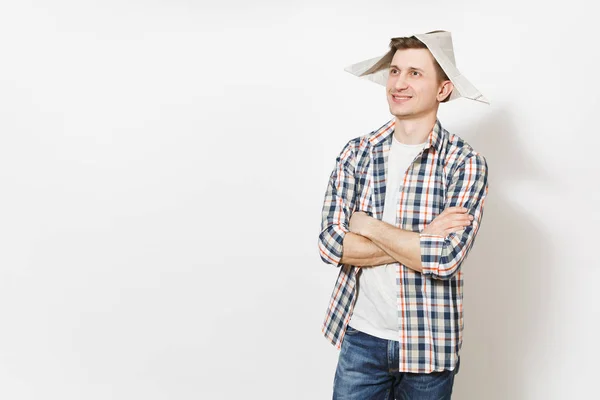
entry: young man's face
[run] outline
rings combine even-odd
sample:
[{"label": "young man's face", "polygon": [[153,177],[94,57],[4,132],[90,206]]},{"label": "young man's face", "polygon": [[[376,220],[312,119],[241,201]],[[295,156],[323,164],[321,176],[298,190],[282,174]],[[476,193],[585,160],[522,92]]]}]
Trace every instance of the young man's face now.
[{"label": "young man's face", "polygon": [[446,85],[438,81],[433,58],[428,49],[405,49],[397,50],[390,65],[389,76],[386,87],[388,102],[391,114],[400,119],[407,119],[416,118],[433,112],[437,109],[439,102],[444,99],[452,88],[451,82],[447,81]]}]

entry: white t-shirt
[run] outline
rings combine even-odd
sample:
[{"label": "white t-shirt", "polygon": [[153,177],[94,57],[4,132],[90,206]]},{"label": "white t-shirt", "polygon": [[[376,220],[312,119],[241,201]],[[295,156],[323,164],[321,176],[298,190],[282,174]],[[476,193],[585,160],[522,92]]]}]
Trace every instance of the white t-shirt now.
[{"label": "white t-shirt", "polygon": [[[399,271],[397,263],[363,268],[359,277],[357,298],[349,325],[358,330],[380,338],[391,340],[398,340],[399,331],[398,322],[398,309],[397,305],[398,289],[397,282]],[[386,176],[386,193],[384,202],[383,221],[395,226],[398,209],[402,183],[408,168],[427,142],[415,145],[409,145],[399,142],[394,135],[388,157]]]}]

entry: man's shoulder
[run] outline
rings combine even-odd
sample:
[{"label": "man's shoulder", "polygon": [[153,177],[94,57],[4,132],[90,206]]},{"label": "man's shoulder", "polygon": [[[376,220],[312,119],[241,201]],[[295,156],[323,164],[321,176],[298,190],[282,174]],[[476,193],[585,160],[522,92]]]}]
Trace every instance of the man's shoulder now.
[{"label": "man's shoulder", "polygon": [[362,135],[352,137],[351,139],[347,139],[342,148],[340,152],[340,156],[346,155],[351,152],[353,156],[356,155],[357,151],[363,150],[368,148],[371,137],[372,138],[376,131],[371,131],[371,132],[360,134]]},{"label": "man's shoulder", "polygon": [[453,164],[463,164],[468,159],[472,159],[476,162],[486,164],[486,160],[483,154],[474,149],[464,138],[457,134],[445,130],[447,143],[446,150],[446,155]]},{"label": "man's shoulder", "polygon": [[387,121],[379,126],[375,129],[364,133],[354,137],[345,144],[357,150],[368,150],[372,144],[377,142],[383,135],[390,132],[390,128],[393,121],[393,119]]}]

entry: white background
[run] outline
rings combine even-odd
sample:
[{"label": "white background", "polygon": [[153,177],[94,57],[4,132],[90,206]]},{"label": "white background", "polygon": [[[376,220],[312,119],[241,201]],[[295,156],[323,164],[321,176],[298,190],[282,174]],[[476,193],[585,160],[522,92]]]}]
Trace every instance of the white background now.
[{"label": "white background", "polygon": [[465,264],[465,331],[460,372],[455,383],[455,400],[576,399],[597,398],[599,273],[598,106],[599,84],[596,19],[583,0],[565,2],[391,1],[261,1],[105,0],[1,1],[0,12],[0,399],[330,399],[338,352],[319,332],[338,270],[319,259],[317,245],[323,196],[337,153],[349,139],[373,131],[391,118],[382,87],[342,71],[346,65],[385,53],[391,37],[442,29],[452,31],[458,68],[492,103],[491,107],[462,98],[440,107],[439,118],[448,130],[464,138],[487,158],[490,170],[489,193],[478,241]]}]

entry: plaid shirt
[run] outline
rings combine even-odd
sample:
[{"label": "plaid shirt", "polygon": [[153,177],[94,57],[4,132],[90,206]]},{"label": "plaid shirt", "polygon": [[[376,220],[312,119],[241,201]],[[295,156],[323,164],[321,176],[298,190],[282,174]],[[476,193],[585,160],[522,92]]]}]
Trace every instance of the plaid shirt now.
[{"label": "plaid shirt", "polygon": [[[405,173],[395,225],[406,231],[420,232],[448,206],[465,206],[474,217],[470,225],[445,237],[420,233],[420,244],[423,273],[417,272],[397,262],[397,269],[400,372],[426,373],[455,368],[462,343],[463,319],[463,275],[460,267],[472,247],[482,219],[484,203],[488,190],[488,172],[486,159],[459,137],[446,131],[437,119],[427,144]],[[356,300],[358,275],[362,268],[340,263],[344,236],[349,230],[349,219],[354,211],[363,211],[375,218],[382,220],[386,188],[386,166],[396,119],[392,119],[374,132],[350,140],[341,150],[329,179],[322,210],[322,222],[318,245],[322,261],[340,268],[322,328],[323,334],[336,348],[340,348]]]}]

